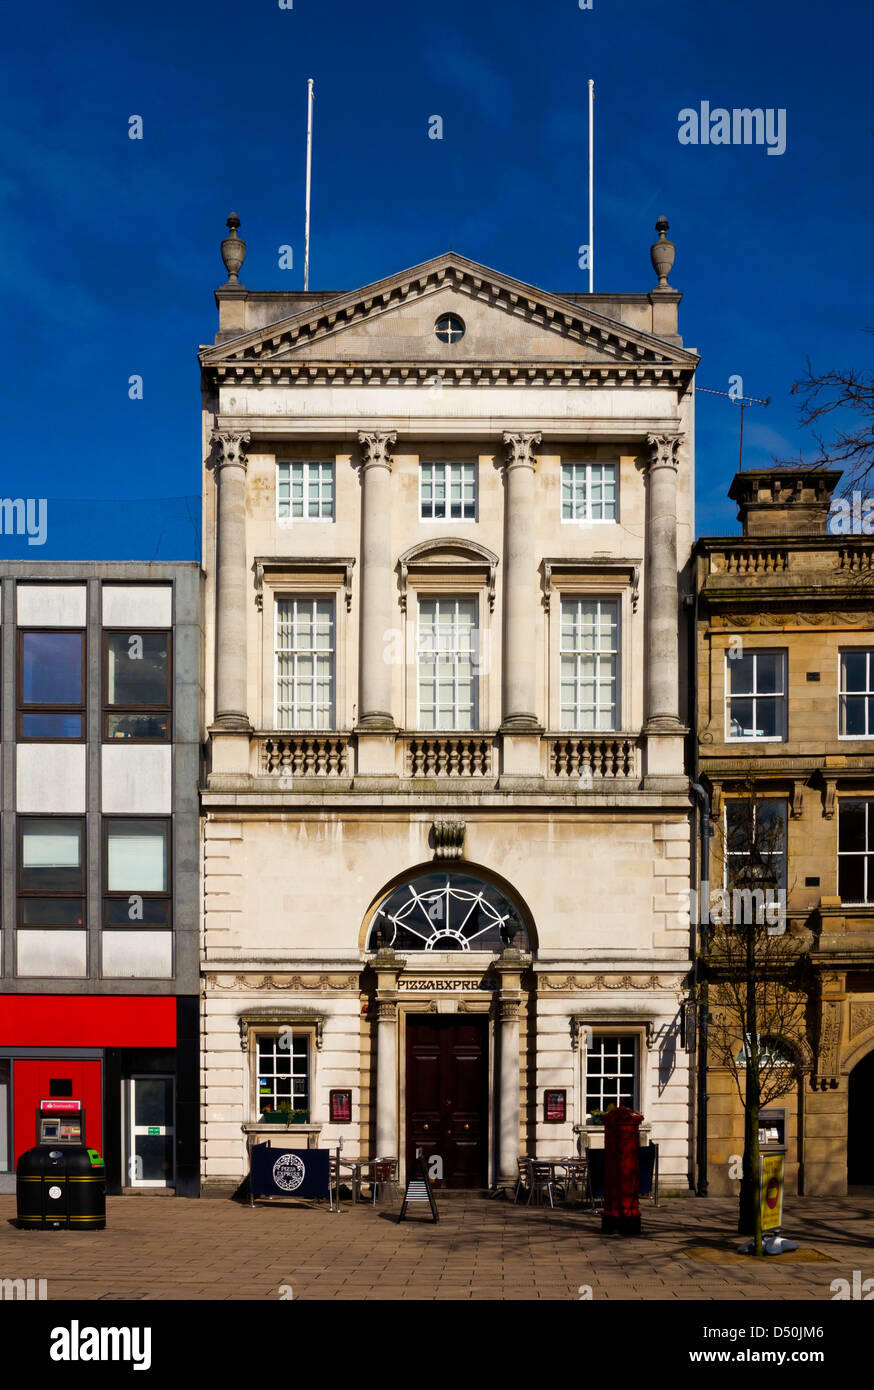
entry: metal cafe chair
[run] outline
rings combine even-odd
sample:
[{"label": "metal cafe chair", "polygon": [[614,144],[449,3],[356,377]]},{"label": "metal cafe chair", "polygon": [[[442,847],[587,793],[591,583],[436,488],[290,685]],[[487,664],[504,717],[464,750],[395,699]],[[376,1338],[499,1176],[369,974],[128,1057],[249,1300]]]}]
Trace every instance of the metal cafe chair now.
[{"label": "metal cafe chair", "polygon": [[569,1199],[572,1193],[578,1193],[581,1201],[587,1200],[589,1193],[588,1170],[588,1162],[584,1159],[568,1159],[565,1165],[567,1195]]},{"label": "metal cafe chair", "polygon": [[394,1158],[373,1159],[370,1169],[370,1182],[372,1190],[372,1206],[376,1205],[378,1196],[382,1195],[383,1189],[388,1189],[393,1205],[398,1201],[398,1160]]},{"label": "metal cafe chair", "polygon": [[524,1192],[530,1190],[530,1172],[529,1172],[531,1160],[527,1155],[517,1157],[517,1181],[513,1199],[514,1203],[518,1203],[520,1192]]},{"label": "metal cafe chair", "polygon": [[553,1192],[556,1185],[554,1166],[550,1163],[531,1160],[529,1167],[530,1181],[528,1205],[534,1197],[538,1205],[542,1203],[544,1191],[548,1198],[550,1207],[554,1208]]}]

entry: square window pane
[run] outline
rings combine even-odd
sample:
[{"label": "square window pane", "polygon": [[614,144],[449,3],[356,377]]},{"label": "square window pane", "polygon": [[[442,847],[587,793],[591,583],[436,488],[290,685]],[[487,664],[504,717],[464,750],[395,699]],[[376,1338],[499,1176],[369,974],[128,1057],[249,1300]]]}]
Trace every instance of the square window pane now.
[{"label": "square window pane", "polygon": [[727,847],[729,854],[748,853],[750,847],[755,841],[755,813],[754,804],[749,801],[726,801],[725,811],[726,821]]},{"label": "square window pane", "polygon": [[867,901],[866,892],[865,869],[867,856],[861,855],[848,855],[839,857],[838,870],[838,890],[841,900],[846,903],[862,903]]},{"label": "square window pane", "polygon": [[781,730],[781,722],[782,706],[777,699],[757,698],[756,703],[756,735],[763,737],[779,737]]},{"label": "square window pane", "polygon": [[753,737],[757,735],[758,731],[755,726],[754,717],[754,705],[752,699],[743,699],[735,697],[730,700],[730,732],[732,737]]},{"label": "square window pane", "polygon": [[782,676],[783,660],[782,653],[755,653],[756,679],[756,688],[758,692],[767,693],[773,693],[782,691]]},{"label": "square window pane", "polygon": [[869,712],[868,697],[862,696],[846,696],[841,698],[841,732],[846,735],[864,737],[868,731],[866,719]]},{"label": "square window pane", "polygon": [[83,828],[81,821],[51,818],[43,820],[22,819],[21,823],[20,844],[19,891],[42,893],[82,891],[84,887]]},{"label": "square window pane", "polygon": [[83,699],[83,671],[84,635],[78,632],[40,632],[21,631],[21,704],[81,704]]},{"label": "square window pane", "polygon": [[745,653],[739,656],[728,655],[726,659],[728,691],[732,694],[751,694],[754,688],[754,662],[752,653]]},{"label": "square window pane", "polygon": [[846,800],[842,799],[839,804],[838,837],[839,852],[856,852],[863,851],[868,847],[866,843],[866,802]]},{"label": "square window pane", "polygon": [[853,691],[863,692],[868,689],[868,652],[864,650],[848,651],[841,654],[841,689],[848,692]]},{"label": "square window pane", "polygon": [[168,698],[169,633],[114,633],[107,633],[107,703],[111,705],[167,705]]},{"label": "square window pane", "polygon": [[107,890],[111,892],[166,892],[168,887],[167,863],[168,829],[166,823],[132,819],[128,821],[110,820],[107,836]]}]

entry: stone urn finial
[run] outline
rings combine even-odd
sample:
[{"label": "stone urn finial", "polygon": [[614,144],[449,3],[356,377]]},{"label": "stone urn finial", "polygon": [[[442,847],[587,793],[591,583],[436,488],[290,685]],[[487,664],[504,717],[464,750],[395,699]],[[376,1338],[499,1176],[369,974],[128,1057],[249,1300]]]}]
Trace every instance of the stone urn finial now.
[{"label": "stone urn finial", "polygon": [[674,263],[675,255],[675,245],[665,237],[669,227],[668,220],[662,215],[656,222],[655,226],[660,238],[651,247],[651,261],[658,278],[658,288],[668,288],[668,282],[667,278]]},{"label": "stone urn finial", "polygon": [[221,253],[224,265],[228,275],[228,285],[239,285],[238,274],[243,264],[246,253],[246,243],[237,237],[237,229],[240,225],[240,217],[233,211],[228,218],[226,224],[229,229],[229,235],[221,242]]}]

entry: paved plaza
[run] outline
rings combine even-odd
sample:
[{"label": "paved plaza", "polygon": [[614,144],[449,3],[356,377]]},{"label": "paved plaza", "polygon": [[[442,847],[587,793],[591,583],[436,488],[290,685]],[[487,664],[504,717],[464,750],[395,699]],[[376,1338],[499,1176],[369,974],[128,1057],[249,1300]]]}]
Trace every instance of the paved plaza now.
[{"label": "paved plaza", "polygon": [[644,1236],[636,1239],[600,1236],[600,1219],[587,1210],[530,1208],[472,1193],[439,1194],[439,1225],[417,1216],[398,1225],[399,1206],[344,1205],[341,1214],[287,1204],[247,1205],[227,1199],[110,1198],[107,1229],[99,1233],[19,1231],[14,1224],[15,1198],[0,1196],[0,1278],[45,1278],[48,1299],[127,1300],[215,1299],[226,1300],[573,1300],[590,1296],[594,1300],[830,1300],[833,1279],[874,1278],[874,1192],[845,1199],[786,1199],[784,1230],[804,1248],[826,1259],[779,1257],[756,1262],[732,1254],[740,1238],[731,1235],[737,1205],[730,1199],[666,1198],[657,1209],[643,1205]]}]

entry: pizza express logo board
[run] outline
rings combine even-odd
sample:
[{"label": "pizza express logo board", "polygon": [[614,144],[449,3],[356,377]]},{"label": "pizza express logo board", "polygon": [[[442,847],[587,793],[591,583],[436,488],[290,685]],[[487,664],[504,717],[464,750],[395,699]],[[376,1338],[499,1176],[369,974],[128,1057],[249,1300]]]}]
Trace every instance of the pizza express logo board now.
[{"label": "pizza express logo board", "polygon": [[284,1153],[274,1162],[272,1170],[273,1182],[284,1192],[292,1193],[302,1186],[306,1176],[306,1167],[298,1155],[290,1153]]}]

